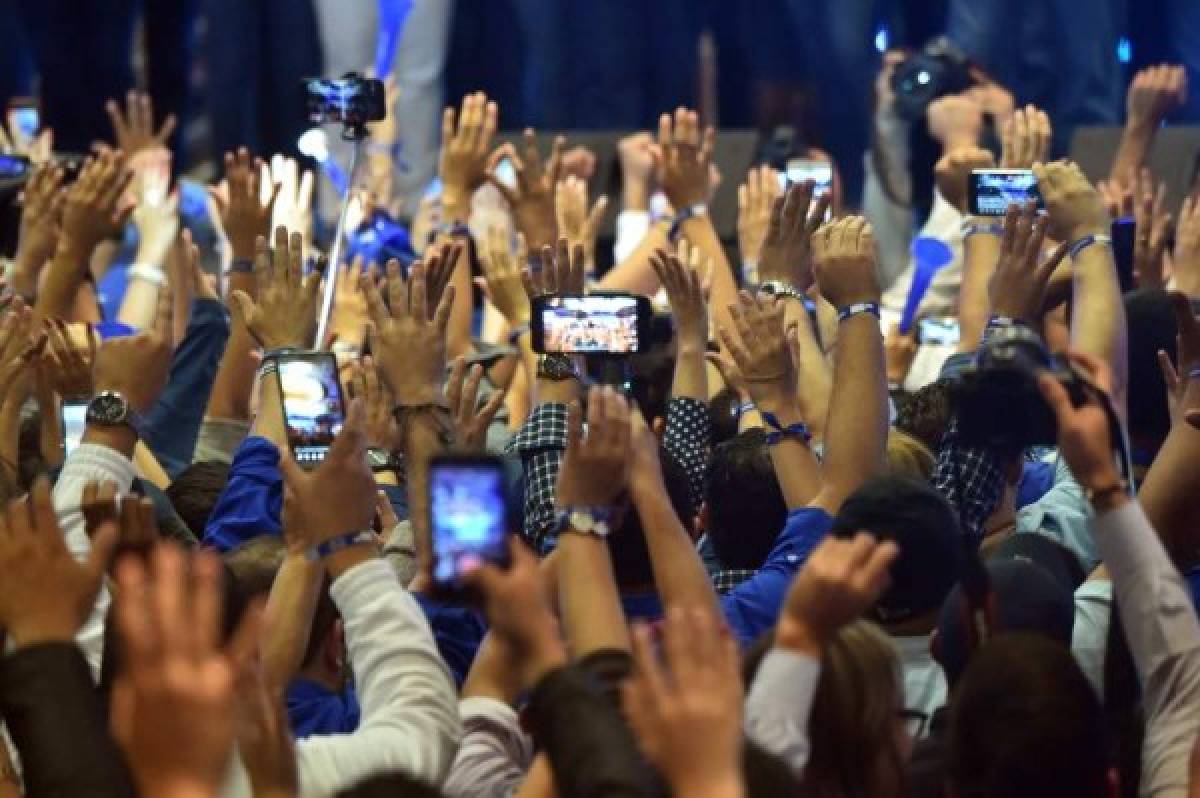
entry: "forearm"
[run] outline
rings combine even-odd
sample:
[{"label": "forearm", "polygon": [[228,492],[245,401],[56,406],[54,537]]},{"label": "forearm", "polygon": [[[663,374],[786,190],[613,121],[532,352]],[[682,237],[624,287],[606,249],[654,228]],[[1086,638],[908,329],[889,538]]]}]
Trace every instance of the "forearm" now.
[{"label": "forearm", "polygon": [[1156,127],[1149,123],[1137,120],[1130,120],[1125,125],[1109,176],[1109,180],[1130,187],[1134,182],[1140,169],[1146,161],[1156,134]]},{"label": "forearm", "polygon": [[[957,351],[961,353],[973,352],[978,348],[990,316],[989,282],[997,264],[1000,252],[1000,237],[992,233],[978,232],[964,238],[964,259],[958,311],[960,330],[960,337]],[[976,223],[987,223],[976,218]]]},{"label": "forearm", "polygon": [[[158,283],[153,280],[137,276],[130,276],[122,302],[118,312],[117,320],[138,330],[147,329],[153,325],[157,310],[159,292],[166,289],[166,283]],[[164,275],[162,263],[157,260],[157,253],[149,255],[139,250],[134,259],[134,264],[159,269],[159,273]]]},{"label": "forearm", "polygon": [[257,345],[247,328],[242,323],[234,322],[213,382],[213,386],[205,414],[208,417],[229,420],[248,420],[250,396],[257,366],[253,353]]},{"label": "forearm", "polygon": [[692,398],[702,402],[708,402],[708,386],[704,342],[682,342],[676,352],[676,361],[671,393],[673,398]]},{"label": "forearm", "polygon": [[834,369],[834,382],[825,440],[824,477],[818,503],[834,515],[847,495],[881,469],[884,459],[888,421],[887,396],[883,349],[878,320],[869,314],[861,313],[840,323]]},{"label": "forearm", "polygon": [[444,448],[437,420],[430,412],[415,414],[411,419],[401,447],[404,455],[407,472],[409,509],[417,556],[417,577],[410,589],[419,592],[426,588],[426,581],[432,572],[432,532],[430,526],[428,499],[428,476],[430,460]]},{"label": "forearm", "polygon": [[288,553],[272,584],[265,612],[274,621],[266,627],[261,643],[263,676],[268,687],[283,690],[299,670],[309,639],[313,616],[321,588],[323,569],[319,563],[309,562],[304,553]]},{"label": "forearm", "polygon": [[46,318],[71,318],[78,289],[87,268],[91,252],[68,241],[62,241],[47,268],[47,273],[34,305],[34,317],[36,322]]},{"label": "forearm", "polygon": [[1071,348],[1103,360],[1111,366],[1113,374],[1113,395],[1118,407],[1123,410],[1127,377],[1126,330],[1123,302],[1111,250],[1108,246],[1094,244],[1083,249],[1074,261],[1074,304],[1071,323]]},{"label": "forearm", "polygon": [[250,435],[263,437],[272,442],[282,452],[288,451],[289,443],[286,425],[284,419],[279,381],[276,375],[268,374],[259,382],[259,398],[256,415],[251,426]]},{"label": "forearm", "polygon": [[682,224],[682,232],[689,242],[701,252],[700,264],[711,264],[711,289],[709,306],[712,310],[713,322],[726,325],[730,323],[728,308],[738,302],[736,281],[719,237],[708,214],[703,214],[690,218]]},{"label": "forearm", "polygon": [[789,299],[785,315],[785,325],[796,327],[799,347],[799,357],[796,370],[797,378],[797,395],[801,415],[815,440],[823,440],[826,428],[832,379],[829,363],[816,336],[812,318],[802,303]]},{"label": "forearm", "polygon": [[[788,437],[768,447],[774,472],[789,511],[809,505],[822,488],[821,468],[808,444],[798,438]],[[786,427],[802,421],[802,415],[797,407],[775,406],[760,409],[775,414],[782,427]]]},{"label": "forearm", "polygon": [[489,698],[512,707],[517,702],[522,688],[519,676],[512,664],[506,644],[499,641],[490,631],[483,639],[463,686],[461,694],[463,699],[472,698]]},{"label": "forearm", "polygon": [[712,609],[716,617],[721,617],[717,596],[701,560],[666,494],[665,487],[660,479],[651,484],[630,485],[630,491],[643,528],[657,588],[664,606],[675,606]]},{"label": "forearm", "polygon": [[599,291],[626,292],[650,296],[657,292],[659,285],[658,278],[650,264],[650,258],[656,251],[670,249],[670,243],[667,236],[667,227],[664,222],[653,225],[630,255],[607,272],[597,285]]},{"label": "forearm", "polygon": [[624,615],[615,583],[607,542],[587,534],[569,533],[560,536],[557,548],[558,586],[559,609],[568,645],[575,660],[594,651],[608,649],[629,650],[630,644]]},{"label": "forearm", "polygon": [[[1200,461],[1200,431],[1182,420],[1174,424],[1139,488],[1138,497],[1146,516],[1179,568],[1184,571],[1200,561],[1200,508],[1194,498],[1200,493],[1200,471],[1194,464]],[[1191,380],[1180,406],[1186,409],[1200,407],[1200,381]]]}]

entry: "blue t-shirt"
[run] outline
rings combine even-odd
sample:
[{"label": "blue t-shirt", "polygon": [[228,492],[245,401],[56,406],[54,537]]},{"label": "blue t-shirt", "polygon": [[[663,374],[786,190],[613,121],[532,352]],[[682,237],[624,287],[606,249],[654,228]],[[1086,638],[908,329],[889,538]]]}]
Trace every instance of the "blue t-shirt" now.
[{"label": "blue t-shirt", "polygon": [[777,621],[788,589],[797,573],[825,537],[833,523],[833,517],[820,508],[806,507],[790,511],[784,528],[763,565],[752,577],[721,597],[720,602],[730,629],[742,644],[748,644],[773,627]]},{"label": "blue t-shirt", "polygon": [[290,727],[296,739],[317,735],[347,734],[356,730],[360,720],[360,708],[353,685],[347,685],[342,693],[336,693],[315,682],[297,678],[290,683],[286,695],[286,705]]}]

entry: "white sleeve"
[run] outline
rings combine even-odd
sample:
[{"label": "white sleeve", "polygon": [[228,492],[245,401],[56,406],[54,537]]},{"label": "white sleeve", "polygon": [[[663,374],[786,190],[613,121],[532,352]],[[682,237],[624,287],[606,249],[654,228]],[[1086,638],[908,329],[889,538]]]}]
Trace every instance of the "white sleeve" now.
[{"label": "white sleeve", "polygon": [[519,789],[532,762],[533,746],[531,738],[521,730],[517,714],[513,708],[495,699],[483,697],[469,697],[460,702],[459,709],[463,727],[462,743],[440,792],[448,798],[508,798]]},{"label": "white sleeve", "polygon": [[[135,474],[131,460],[112,448],[95,444],[81,444],[68,457],[53,490],[53,502],[67,548],[76,559],[82,561],[90,555],[91,544],[82,510],[82,491],[89,481],[115,483],[119,495],[126,495],[132,487]],[[98,681],[103,653],[105,621],[110,604],[110,594],[106,583],[102,583],[92,611],[76,636],[76,642],[85,657],[94,678]]]},{"label": "white sleeve", "polygon": [[810,743],[807,729],[820,673],[820,663],[816,659],[774,646],[766,655],[753,682],[745,707],[745,730],[750,739],[768,751],[783,758],[798,775],[804,770],[810,751]]},{"label": "white sleeve", "polygon": [[1094,517],[1093,528],[1100,553],[1111,575],[1116,602],[1128,644],[1142,682],[1146,719],[1140,795],[1158,797],[1187,795],[1189,787],[1189,758],[1200,727],[1200,623],[1186,586],[1138,502],[1132,500],[1119,509]]},{"label": "white sleeve", "polygon": [[651,226],[650,213],[643,211],[623,210],[617,214],[616,222],[614,248],[614,263],[620,263],[628,258],[636,249],[648,232]]},{"label": "white sleeve", "polygon": [[386,560],[372,559],[345,572],[331,585],[331,595],[343,619],[347,649],[361,706],[361,723],[354,733],[311,737],[297,743],[296,750],[301,796],[328,796],[350,787],[371,776],[397,771],[435,786],[440,783],[453,759],[461,732],[453,681],[437,650],[425,616],[415,600],[401,586]]}]

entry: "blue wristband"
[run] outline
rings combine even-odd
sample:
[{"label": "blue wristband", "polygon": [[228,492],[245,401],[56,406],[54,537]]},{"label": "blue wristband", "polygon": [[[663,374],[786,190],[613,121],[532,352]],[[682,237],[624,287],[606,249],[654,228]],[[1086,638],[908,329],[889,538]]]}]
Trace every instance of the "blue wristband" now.
[{"label": "blue wristband", "polygon": [[1081,238],[1071,243],[1069,247],[1070,258],[1075,259],[1085,249],[1094,244],[1105,244],[1111,247],[1112,241],[1111,236],[1100,234],[1093,234]]},{"label": "blue wristband", "polygon": [[804,423],[798,422],[784,427],[776,415],[767,411],[759,411],[764,421],[773,431],[767,433],[765,437],[767,445],[775,445],[788,438],[800,439],[805,445],[811,441],[811,434]]},{"label": "blue wristband", "polygon": [[337,552],[356,545],[373,543],[376,539],[374,533],[369,530],[360,530],[336,537],[308,549],[305,555],[307,560],[311,562],[323,559]]},{"label": "blue wristband", "polygon": [[670,229],[668,235],[669,240],[673,242],[676,241],[681,231],[683,224],[687,221],[698,216],[706,215],[709,209],[705,203],[697,203],[686,207],[677,212],[671,223]]},{"label": "blue wristband", "polygon": [[736,405],[732,409],[732,414],[736,420],[740,420],[745,414],[756,410],[756,406],[754,402],[746,402]]},{"label": "blue wristband", "polygon": [[1186,379],[1190,381],[1193,380],[1200,380],[1200,366],[1196,366],[1191,369],[1187,374]]},{"label": "blue wristband", "polygon": [[838,310],[838,321],[842,322],[856,315],[867,313],[873,315],[877,320],[881,316],[879,303],[873,302],[861,302],[849,305]]}]

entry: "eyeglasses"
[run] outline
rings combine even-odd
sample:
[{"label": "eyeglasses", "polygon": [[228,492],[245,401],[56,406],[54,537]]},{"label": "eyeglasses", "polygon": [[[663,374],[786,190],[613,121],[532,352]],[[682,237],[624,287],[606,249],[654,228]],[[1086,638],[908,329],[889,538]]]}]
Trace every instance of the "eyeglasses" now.
[{"label": "eyeglasses", "polygon": [[924,732],[929,717],[927,713],[914,709],[901,708],[897,710],[897,717],[905,723],[910,734],[914,737],[920,737]]}]

